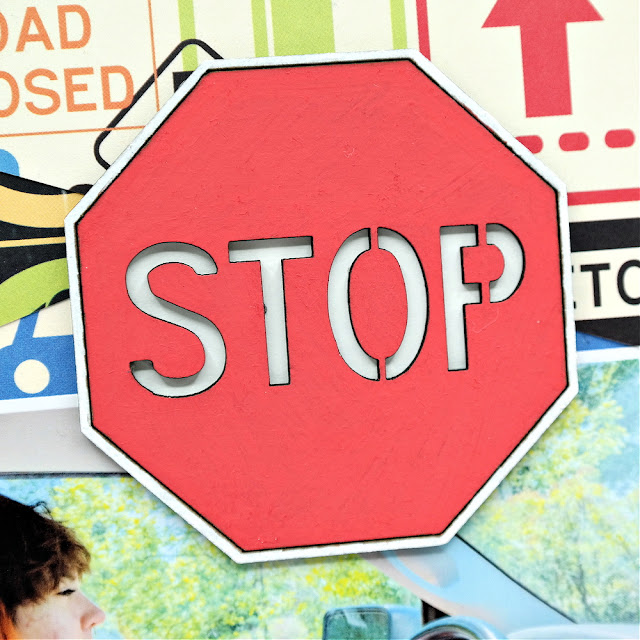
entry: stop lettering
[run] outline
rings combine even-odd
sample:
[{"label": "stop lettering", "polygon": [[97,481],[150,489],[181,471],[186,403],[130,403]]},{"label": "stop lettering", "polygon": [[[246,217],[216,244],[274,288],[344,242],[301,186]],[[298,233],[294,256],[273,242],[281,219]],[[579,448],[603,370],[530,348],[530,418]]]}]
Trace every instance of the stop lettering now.
[{"label": "stop lettering", "polygon": [[67,219],[83,431],[116,461],[239,562],[446,543],[571,399],[576,389],[568,301],[566,193],[556,178],[421,56],[404,52],[216,62],[194,74]]}]

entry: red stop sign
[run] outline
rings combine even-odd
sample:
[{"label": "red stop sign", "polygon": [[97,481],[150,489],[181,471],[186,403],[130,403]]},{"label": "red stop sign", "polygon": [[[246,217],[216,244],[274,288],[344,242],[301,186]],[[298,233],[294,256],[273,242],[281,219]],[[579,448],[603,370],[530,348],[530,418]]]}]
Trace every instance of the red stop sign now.
[{"label": "red stop sign", "polygon": [[419,55],[396,54],[325,56],[216,63],[195,73],[68,218],[83,431],[120,464],[235,559],[241,561],[432,545],[447,542],[575,394],[566,264],[567,223],[564,188],[528,152]]}]

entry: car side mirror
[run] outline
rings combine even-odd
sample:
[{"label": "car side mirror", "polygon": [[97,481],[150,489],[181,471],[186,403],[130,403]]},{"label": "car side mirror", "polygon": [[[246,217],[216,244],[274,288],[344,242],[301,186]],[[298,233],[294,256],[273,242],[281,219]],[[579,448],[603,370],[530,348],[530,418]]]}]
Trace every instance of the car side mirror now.
[{"label": "car side mirror", "polygon": [[323,640],[406,640],[418,631],[422,624],[420,610],[411,607],[398,605],[373,605],[369,606],[354,606],[331,609],[325,613],[323,621]]}]

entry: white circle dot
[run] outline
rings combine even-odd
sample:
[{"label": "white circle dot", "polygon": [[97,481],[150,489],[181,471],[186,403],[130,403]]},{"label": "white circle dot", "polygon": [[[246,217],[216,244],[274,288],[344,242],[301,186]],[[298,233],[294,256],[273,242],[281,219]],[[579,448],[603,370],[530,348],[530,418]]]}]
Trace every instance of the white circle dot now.
[{"label": "white circle dot", "polygon": [[50,376],[49,371],[43,363],[37,360],[31,359],[22,362],[16,369],[14,375],[14,379],[15,383],[20,390],[25,393],[34,394],[41,392],[46,388],[50,380]]}]

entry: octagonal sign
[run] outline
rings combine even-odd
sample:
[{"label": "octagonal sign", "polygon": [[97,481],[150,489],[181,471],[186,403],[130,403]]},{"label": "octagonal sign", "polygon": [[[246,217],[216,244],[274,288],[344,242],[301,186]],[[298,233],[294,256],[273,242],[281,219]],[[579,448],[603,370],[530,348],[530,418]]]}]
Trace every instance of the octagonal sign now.
[{"label": "octagonal sign", "polygon": [[83,432],[117,462],[238,562],[437,545],[448,541],[566,405],[576,391],[567,259],[568,231],[565,187],[514,139],[419,54],[398,52],[213,62],[195,72],[67,218],[67,230]]}]

